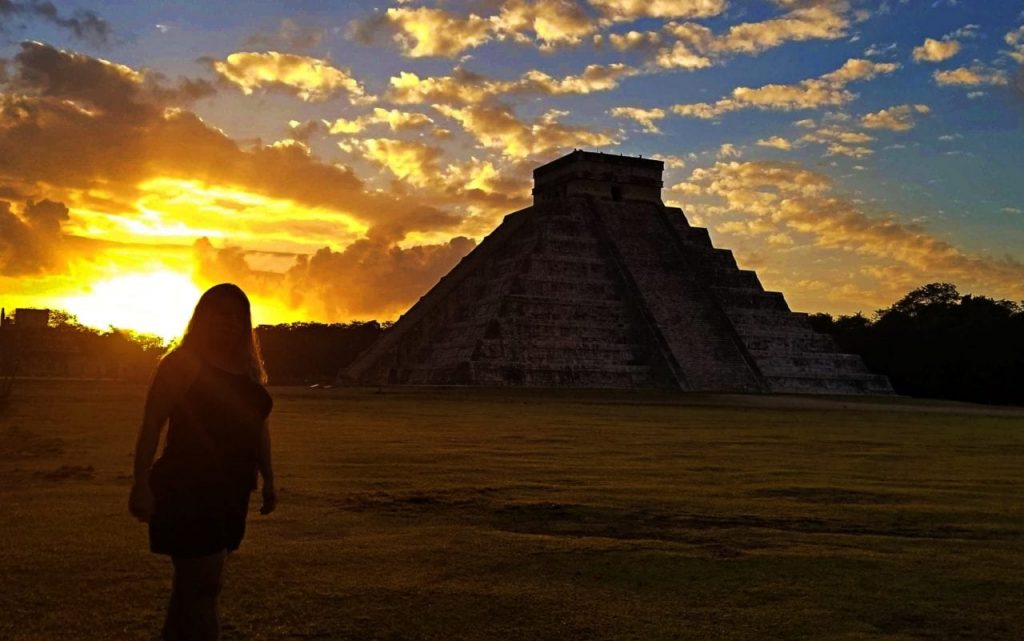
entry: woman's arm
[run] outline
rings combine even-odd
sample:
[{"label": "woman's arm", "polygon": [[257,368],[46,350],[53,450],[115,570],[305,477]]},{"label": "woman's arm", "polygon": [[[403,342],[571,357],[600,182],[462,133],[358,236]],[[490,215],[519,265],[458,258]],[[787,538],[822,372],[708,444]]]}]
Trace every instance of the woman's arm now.
[{"label": "woman's arm", "polygon": [[261,427],[258,461],[259,472],[263,479],[262,495],[263,501],[260,511],[263,515],[270,514],[276,508],[277,496],[272,467],[270,434],[268,421],[264,420]]},{"label": "woman's arm", "polygon": [[162,360],[159,364],[148,391],[142,423],[137,436],[134,455],[133,484],[129,500],[129,512],[141,521],[148,522],[154,510],[154,501],[149,482],[149,473],[159,442],[161,433],[174,405],[194,379],[198,365],[189,357],[183,354],[172,354]]}]

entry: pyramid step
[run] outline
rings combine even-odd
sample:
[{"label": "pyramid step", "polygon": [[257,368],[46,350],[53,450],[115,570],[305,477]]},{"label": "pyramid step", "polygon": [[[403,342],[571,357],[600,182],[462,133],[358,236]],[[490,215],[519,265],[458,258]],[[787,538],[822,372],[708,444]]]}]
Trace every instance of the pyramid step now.
[{"label": "pyramid step", "polygon": [[730,318],[739,333],[745,335],[759,331],[765,328],[769,328],[781,334],[793,331],[811,331],[807,319],[807,315],[799,312],[791,312],[781,313],[776,310],[742,309],[730,310]]},{"label": "pyramid step", "polygon": [[761,309],[778,310],[784,312],[790,311],[782,294],[777,292],[767,292],[758,288],[746,287],[712,286],[711,289],[717,297],[720,303],[730,311],[734,309]]},{"label": "pyramid step", "polygon": [[860,357],[852,354],[834,353],[817,353],[808,352],[798,355],[791,355],[763,354],[753,353],[763,376],[776,376],[830,376],[838,374],[865,374],[869,372]]},{"label": "pyramid step", "polygon": [[802,332],[744,334],[743,339],[748,351],[757,358],[775,355],[810,352],[836,352],[836,346],[834,340],[830,337],[810,331]]},{"label": "pyramid step", "polygon": [[888,380],[885,376],[874,374],[864,374],[823,377],[794,376],[782,377],[771,377],[767,379],[769,390],[773,393],[825,394],[867,394],[890,395],[894,392]]}]

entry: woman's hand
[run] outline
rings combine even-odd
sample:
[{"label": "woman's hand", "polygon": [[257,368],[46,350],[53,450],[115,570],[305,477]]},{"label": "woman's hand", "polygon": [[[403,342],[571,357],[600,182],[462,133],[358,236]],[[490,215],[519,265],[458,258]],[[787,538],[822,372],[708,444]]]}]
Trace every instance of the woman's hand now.
[{"label": "woman's hand", "polygon": [[132,486],[129,499],[129,510],[132,515],[140,521],[144,523],[148,523],[155,511],[155,500],[148,483],[137,483]]},{"label": "woman's hand", "polygon": [[260,514],[267,515],[271,513],[276,509],[277,499],[277,494],[276,489],[273,483],[269,483],[265,481],[262,488],[262,504],[260,510]]}]

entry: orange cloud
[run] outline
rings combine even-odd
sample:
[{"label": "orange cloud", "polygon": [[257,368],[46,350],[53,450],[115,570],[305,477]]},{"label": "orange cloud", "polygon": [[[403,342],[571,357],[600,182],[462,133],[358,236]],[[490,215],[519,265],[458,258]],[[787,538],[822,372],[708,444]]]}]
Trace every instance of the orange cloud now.
[{"label": "orange cloud", "polygon": [[660,131],[654,121],[659,120],[664,118],[666,114],[664,110],[659,108],[649,109],[645,109],[634,107],[615,107],[610,110],[609,114],[616,117],[627,118],[633,120],[642,126],[643,130],[649,133],[658,133]]},{"label": "orange cloud", "polygon": [[450,76],[444,76],[421,78],[412,72],[402,72],[397,76],[390,79],[391,88],[387,95],[388,99],[399,104],[418,104],[428,102],[450,104],[475,103],[506,94],[535,95],[557,95],[586,94],[615,89],[621,80],[638,74],[639,70],[620,63],[607,65],[589,64],[581,74],[555,78],[538,70],[528,70],[515,80],[497,80],[457,67]]},{"label": "orange cloud", "polygon": [[433,181],[439,170],[438,163],[442,155],[441,149],[421,142],[382,138],[368,138],[352,142],[363,151],[368,159],[387,169],[398,178],[418,187],[425,186]]},{"label": "orange cloud", "polygon": [[402,7],[392,7],[386,11],[386,20],[394,30],[393,39],[399,43],[403,52],[410,57],[441,56],[451,57],[491,39],[491,22],[474,14],[460,17],[441,9],[425,7],[410,8]]},{"label": "orange cloud", "polygon": [[1004,37],[1004,41],[1012,48],[1009,54],[1016,62],[1024,64],[1024,25],[1015,30],[1008,32]]},{"label": "orange cloud", "polygon": [[20,214],[14,213],[8,201],[0,201],[0,275],[12,276],[62,270],[65,262],[65,236],[61,227],[69,220],[67,207],[60,203],[42,199],[37,203],[30,201],[25,204]]},{"label": "orange cloud", "polygon": [[772,136],[766,139],[760,139],[755,143],[759,146],[771,147],[782,150],[790,150],[793,146],[791,141],[780,136]]},{"label": "orange cloud", "polygon": [[877,112],[865,114],[861,119],[862,126],[873,129],[886,129],[894,131],[905,131],[913,128],[916,123],[914,114],[926,114],[930,112],[930,108],[926,105],[920,104],[895,106],[887,109],[883,109]]},{"label": "orange cloud", "polygon": [[1008,85],[1008,80],[1005,73],[1000,70],[987,68],[979,64],[969,67],[960,67],[952,70],[934,71],[933,76],[936,83],[941,86],[957,86],[974,87],[984,85]]},{"label": "orange cloud", "polygon": [[[788,42],[816,39],[832,40],[845,36],[849,21],[845,14],[849,6],[844,2],[825,2],[821,3],[782,5],[791,10],[777,18],[756,22],[733,25],[723,34],[715,34],[710,28],[691,22],[680,23],[670,22],[664,26],[664,31],[675,38],[674,42],[658,51],[655,57],[656,64],[662,67],[695,69],[710,66],[715,59],[734,54],[755,54]],[[641,44],[641,38],[635,38],[636,44]]]},{"label": "orange cloud", "polygon": [[914,62],[940,62],[948,59],[954,56],[960,51],[961,47],[960,43],[956,40],[938,40],[931,38],[926,38],[923,44],[914,48],[912,54]]},{"label": "orange cloud", "polygon": [[[870,214],[854,201],[838,193],[829,177],[793,163],[761,161],[743,162],[733,161],[695,170],[688,181],[671,189],[690,200],[689,209],[712,221],[712,228],[733,234],[767,239],[776,234],[786,234],[804,254],[803,260],[821,259],[828,252],[840,252],[858,260],[842,259],[843,268],[832,275],[832,286],[843,285],[851,270],[861,269],[862,274],[888,273],[901,290],[905,283],[947,280],[1012,298],[1024,296],[1024,264],[1012,259],[970,255],[917,225],[904,223],[891,216]],[[785,262],[795,258],[780,256],[773,260],[766,259],[775,270],[784,273],[795,268]],[[872,284],[877,296],[888,297],[891,282],[880,280]],[[819,271],[818,279],[825,279],[829,275]]]},{"label": "orange cloud", "polygon": [[441,113],[457,121],[484,147],[496,150],[508,158],[521,159],[542,156],[553,151],[582,146],[598,147],[616,144],[618,139],[612,132],[595,131],[582,127],[564,124],[558,120],[568,112],[552,110],[529,122],[519,119],[509,106],[500,104],[476,104],[458,108],[440,104],[433,107]]},{"label": "orange cloud", "polygon": [[671,109],[680,115],[705,119],[710,119],[732,111],[751,108],[784,111],[843,105],[853,100],[856,96],[846,89],[847,84],[857,81],[870,80],[878,75],[891,73],[900,67],[895,63],[877,63],[862,59],[850,59],[839,68],[817,78],[807,79],[791,85],[771,84],[756,88],[736,87],[729,96],[712,103],[675,104]]},{"label": "orange cloud", "polygon": [[589,0],[590,4],[598,9],[605,18],[614,21],[630,21],[646,18],[705,18],[717,16],[726,10],[726,0]]},{"label": "orange cloud", "polygon": [[322,101],[340,93],[346,94],[350,100],[368,100],[363,87],[351,74],[349,70],[336,68],[325,60],[304,56],[271,51],[267,52],[240,52],[229,54],[224,61],[213,61],[212,65],[215,71],[247,95],[258,89],[271,88],[291,93],[306,101]]}]

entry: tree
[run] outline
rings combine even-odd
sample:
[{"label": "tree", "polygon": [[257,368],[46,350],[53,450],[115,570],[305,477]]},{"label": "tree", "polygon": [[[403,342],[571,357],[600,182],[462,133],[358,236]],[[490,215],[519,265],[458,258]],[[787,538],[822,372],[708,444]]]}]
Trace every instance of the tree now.
[{"label": "tree", "polygon": [[833,319],[827,315],[815,315],[811,322],[817,330],[831,334],[842,350],[861,355],[871,370],[888,376],[897,393],[918,396],[996,403],[1024,403],[1024,306],[1015,302],[959,293],[954,285],[947,283],[931,283],[911,291],[890,307],[878,311],[872,322],[860,314]]}]

